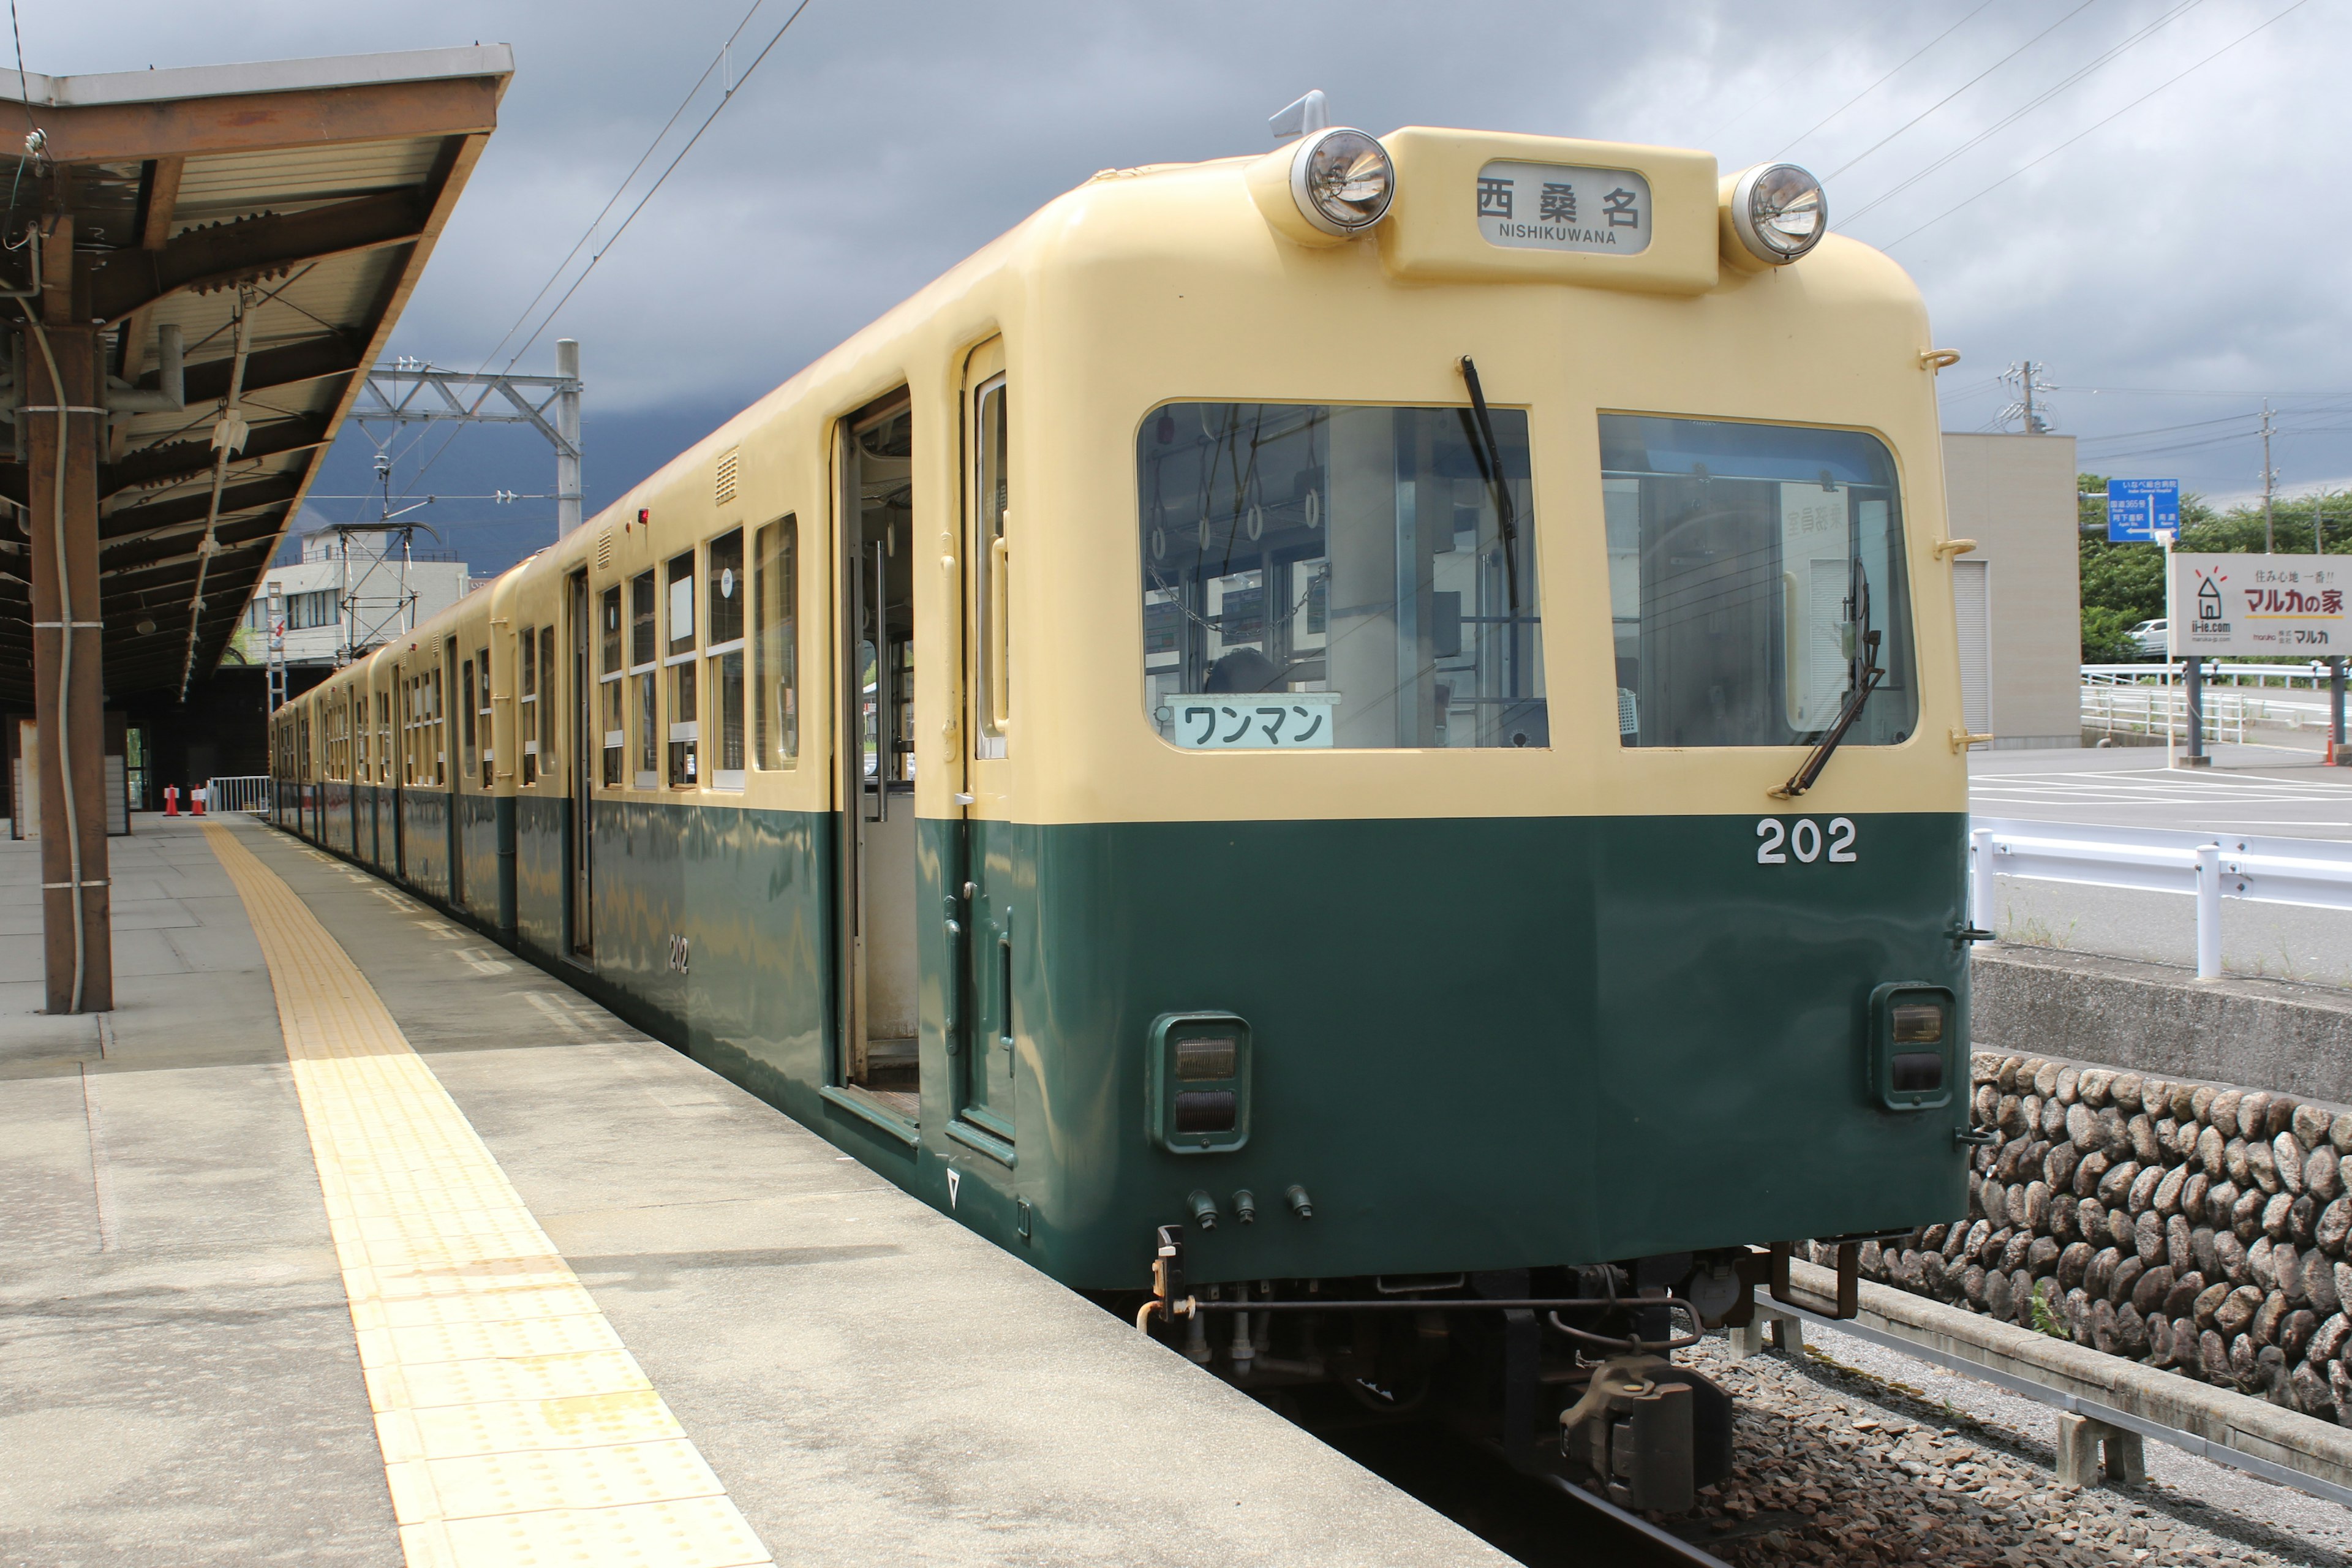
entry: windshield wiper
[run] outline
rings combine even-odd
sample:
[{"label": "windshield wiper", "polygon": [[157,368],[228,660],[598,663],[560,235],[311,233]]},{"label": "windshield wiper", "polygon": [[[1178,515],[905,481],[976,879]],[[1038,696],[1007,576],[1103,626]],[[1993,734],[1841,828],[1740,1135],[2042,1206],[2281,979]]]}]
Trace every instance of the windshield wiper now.
[{"label": "windshield wiper", "polygon": [[1472,358],[1465,354],[1458,364],[1473,403],[1473,418],[1470,422],[1474,441],[1473,447],[1495,500],[1504,554],[1508,607],[1512,630],[1516,634],[1520,605],[1516,510],[1478,372]]},{"label": "windshield wiper", "polygon": [[1886,674],[1876,663],[1882,635],[1871,626],[1869,584],[1857,560],[1855,567],[1860,655],[1855,666],[1853,689],[1832,725],[1788,783],[1768,792],[1772,798],[1793,799],[1810,790]]}]

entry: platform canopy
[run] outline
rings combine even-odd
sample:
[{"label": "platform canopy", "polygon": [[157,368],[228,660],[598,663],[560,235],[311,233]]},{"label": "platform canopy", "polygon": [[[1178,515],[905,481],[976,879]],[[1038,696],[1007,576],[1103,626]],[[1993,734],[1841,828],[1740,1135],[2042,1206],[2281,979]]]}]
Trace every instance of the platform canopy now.
[{"label": "platform canopy", "polygon": [[[15,173],[0,285],[41,294],[0,301],[0,332],[38,307],[51,326],[97,323],[110,403],[141,405],[110,416],[98,462],[99,587],[107,696],[184,685],[218,664],[261,576],[390,332],[488,138],[513,64],[503,45],[65,78],[0,74],[0,149],[25,134],[36,150]],[[27,705],[34,675],[26,422],[47,416],[16,412],[17,436],[0,444],[0,706]],[[165,328],[176,328],[184,360],[183,407],[154,407],[167,391]],[[26,370],[16,368],[7,405],[22,405]],[[219,436],[234,446],[226,462],[215,460]]]}]

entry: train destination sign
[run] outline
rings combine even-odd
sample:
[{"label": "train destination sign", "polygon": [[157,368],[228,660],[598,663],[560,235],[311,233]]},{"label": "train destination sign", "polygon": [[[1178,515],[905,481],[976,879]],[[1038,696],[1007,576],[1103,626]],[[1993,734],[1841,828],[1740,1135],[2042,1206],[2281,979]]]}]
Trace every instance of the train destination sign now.
[{"label": "train destination sign", "polygon": [[2182,657],[2332,655],[2347,651],[2346,592],[2349,573],[2345,558],[2316,555],[2174,553],[2171,557],[2173,575],[2169,639],[2171,653]]},{"label": "train destination sign", "polygon": [[1646,178],[1633,171],[1496,160],[1484,164],[1475,180],[1475,215],[1482,235],[1496,247],[1592,253],[1633,254],[1646,249],[1651,233],[1651,193]]},{"label": "train destination sign", "polygon": [[2107,520],[2109,542],[2153,542],[2167,534],[2178,535],[2179,524],[2179,482],[2176,479],[2110,479],[2107,487]]}]

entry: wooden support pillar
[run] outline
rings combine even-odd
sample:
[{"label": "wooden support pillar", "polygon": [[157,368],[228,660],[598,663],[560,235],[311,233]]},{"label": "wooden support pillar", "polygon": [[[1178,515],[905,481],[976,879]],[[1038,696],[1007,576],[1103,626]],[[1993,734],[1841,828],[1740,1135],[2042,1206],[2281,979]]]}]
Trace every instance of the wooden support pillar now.
[{"label": "wooden support pillar", "polygon": [[[57,408],[90,409],[102,400],[96,331],[88,325],[70,325],[45,310],[47,355],[27,324],[22,361],[26,368],[26,421],[29,485],[26,520],[32,536],[31,564],[47,995],[49,1013],[105,1011],[113,1007],[104,777],[104,715],[99,606],[97,469],[106,426],[103,414],[68,412],[61,450]],[[76,942],[76,880],[79,880],[79,942]],[[63,490],[63,542],[58,527],[59,490]],[[79,879],[73,849],[79,843]]]}]

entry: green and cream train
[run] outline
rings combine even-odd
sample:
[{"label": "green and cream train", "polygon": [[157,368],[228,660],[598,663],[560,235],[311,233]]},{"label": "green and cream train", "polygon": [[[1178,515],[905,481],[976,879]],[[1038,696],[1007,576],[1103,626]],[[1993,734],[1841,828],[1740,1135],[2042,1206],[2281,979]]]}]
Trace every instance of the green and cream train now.
[{"label": "green and cream train", "polygon": [[277,713],[278,821],[436,902],[815,1130],[925,1201],[1252,1389],[1325,1380],[1382,1409],[1439,1397],[1528,1466],[1616,1468],[1621,1497],[1667,1504],[1719,1462],[1722,1397],[1655,1352],[1744,1312],[1780,1242],[1907,1230],[1965,1208],[1965,764],[1936,405],[1937,351],[1915,286],[1885,255],[1827,231],[1819,185],[1784,164],[1727,177],[1694,151],[1450,130],[1323,129],[1260,157],[1107,171],[1047,206],[743,412],[571,534]]}]

